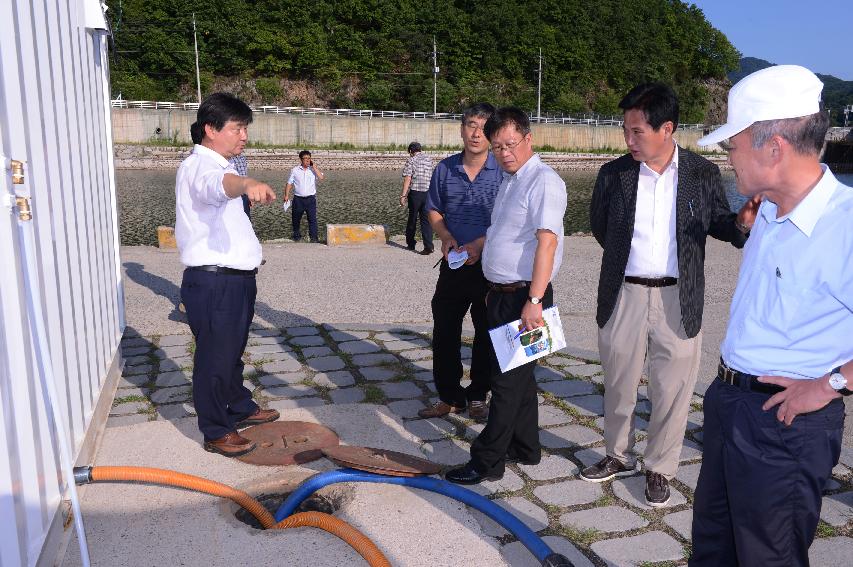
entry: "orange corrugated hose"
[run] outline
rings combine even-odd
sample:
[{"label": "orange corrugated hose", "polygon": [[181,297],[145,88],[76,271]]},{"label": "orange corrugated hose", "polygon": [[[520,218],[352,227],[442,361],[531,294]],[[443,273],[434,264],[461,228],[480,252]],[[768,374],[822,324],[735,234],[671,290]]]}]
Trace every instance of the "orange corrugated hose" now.
[{"label": "orange corrugated hose", "polygon": [[368,563],[371,567],[391,567],[390,563],[373,542],[358,530],[347,523],[331,515],[318,512],[307,512],[294,514],[276,523],[272,514],[255,499],[246,493],[224,484],[199,477],[165,469],[125,466],[97,466],[91,468],[90,476],[93,482],[118,481],[132,481],[181,487],[230,499],[251,513],[265,529],[283,529],[299,527],[316,527],[337,536],[356,550]]}]

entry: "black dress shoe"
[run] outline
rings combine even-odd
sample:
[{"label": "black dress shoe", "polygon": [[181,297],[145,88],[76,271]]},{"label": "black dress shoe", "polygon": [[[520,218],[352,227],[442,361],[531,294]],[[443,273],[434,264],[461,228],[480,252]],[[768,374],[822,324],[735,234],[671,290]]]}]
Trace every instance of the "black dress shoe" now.
[{"label": "black dress shoe", "polygon": [[496,481],[502,479],[504,475],[486,475],[480,474],[474,467],[471,462],[461,467],[448,471],[445,475],[446,480],[457,484],[470,485],[477,484],[485,480],[490,481]]},{"label": "black dress shoe", "polygon": [[514,457],[506,456],[505,462],[509,464],[520,464],[524,465],[533,466],[540,464],[541,459],[534,460],[532,459],[525,459]]}]

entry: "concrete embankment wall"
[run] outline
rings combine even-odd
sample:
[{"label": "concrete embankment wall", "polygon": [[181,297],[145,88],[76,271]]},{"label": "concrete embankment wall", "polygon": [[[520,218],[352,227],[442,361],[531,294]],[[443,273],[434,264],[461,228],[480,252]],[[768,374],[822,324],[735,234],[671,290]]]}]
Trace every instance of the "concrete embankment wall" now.
[{"label": "concrete embankment wall", "polygon": [[[460,147],[459,123],[454,121],[321,115],[281,114],[255,113],[250,132],[250,140],[256,143],[317,148],[327,147],[347,143],[359,147],[386,147],[393,144],[404,147],[415,139],[428,147]],[[115,108],[112,112],[114,142],[137,144],[159,139],[185,143],[190,141],[189,126],[195,121],[196,111]],[[625,148],[621,127],[612,126],[533,124],[534,145],[538,147],[548,146],[561,151],[616,149]],[[696,150],[696,140],[702,135],[700,130],[679,130],[676,137],[682,146]]]}]

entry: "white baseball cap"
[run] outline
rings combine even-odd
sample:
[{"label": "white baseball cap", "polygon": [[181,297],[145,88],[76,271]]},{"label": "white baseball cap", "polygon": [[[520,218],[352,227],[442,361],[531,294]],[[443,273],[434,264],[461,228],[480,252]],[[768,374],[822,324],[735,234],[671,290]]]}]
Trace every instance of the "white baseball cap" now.
[{"label": "white baseball cap", "polygon": [[810,71],[802,66],[792,65],[777,65],[757,71],[745,77],[732,87],[728,95],[727,122],[716,130],[698,140],[697,144],[701,146],[711,145],[736,135],[758,121],[803,117],[819,112],[823,83]]}]

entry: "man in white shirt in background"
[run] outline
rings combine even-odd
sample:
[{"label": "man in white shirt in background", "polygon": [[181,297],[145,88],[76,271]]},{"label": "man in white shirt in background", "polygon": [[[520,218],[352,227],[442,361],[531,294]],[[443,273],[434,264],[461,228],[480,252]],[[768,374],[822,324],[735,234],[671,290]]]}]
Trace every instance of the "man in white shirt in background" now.
[{"label": "man in white shirt in background", "polygon": [[186,266],[181,287],[181,297],[195,341],[193,376],[193,402],[204,441],[205,450],[231,457],[247,453],[255,448],[255,443],[239,435],[236,429],[279,419],[279,411],[261,409],[252,399],[252,392],[243,386],[243,354],[254,313],[257,269],[262,260],[261,246],[244,211],[241,196],[246,195],[252,204],[268,203],[275,199],[275,193],[268,185],[248,177],[241,177],[228,160],[241,153],[247,141],[247,128],[252,119],[251,109],[236,97],[225,93],[215,93],[206,98],[199,107],[196,121],[191,127],[192,139],[201,141],[179,167],[176,180],[176,220],[175,233],[182,263]]},{"label": "man in white shirt in background", "polygon": [[299,152],[300,164],[292,169],[285,189],[285,201],[293,199],[291,212],[292,216],[292,235],[293,241],[298,242],[302,238],[300,226],[303,213],[307,214],[310,242],[315,243],[319,242],[318,237],[316,191],[316,183],[324,179],[325,175],[314,164],[310,151],[303,150]]}]

